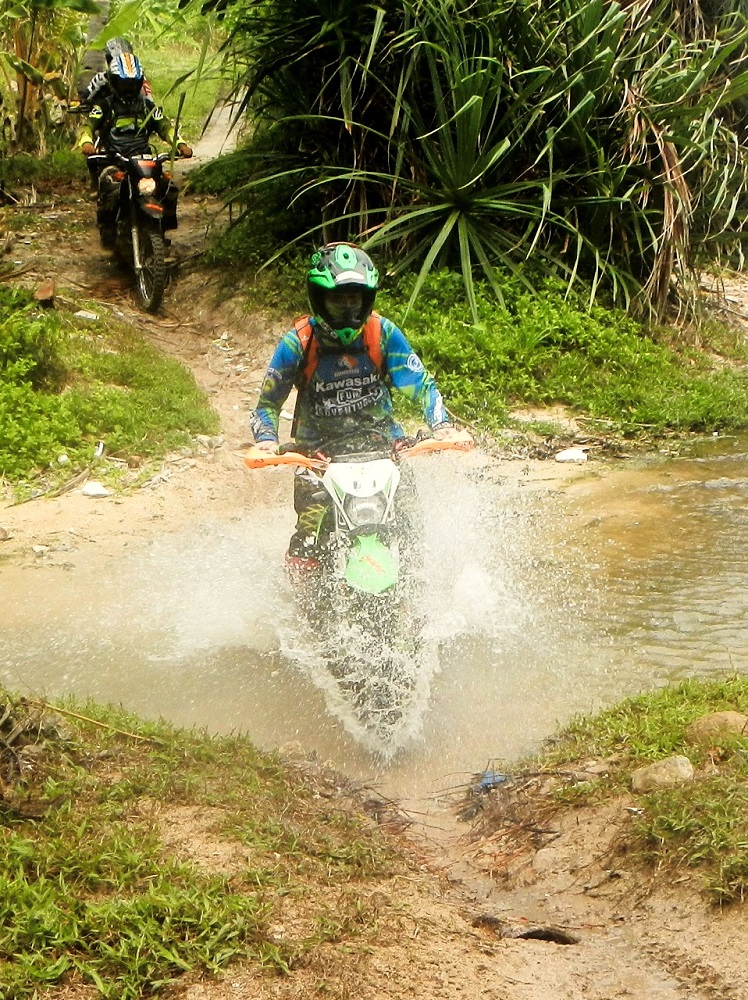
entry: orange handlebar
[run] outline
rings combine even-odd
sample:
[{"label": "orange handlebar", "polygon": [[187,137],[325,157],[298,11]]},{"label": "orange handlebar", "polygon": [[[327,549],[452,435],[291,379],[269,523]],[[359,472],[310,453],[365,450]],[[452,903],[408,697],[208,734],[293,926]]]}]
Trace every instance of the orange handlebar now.
[{"label": "orange handlebar", "polygon": [[[299,466],[318,471],[324,470],[329,463],[325,460],[290,451],[278,454],[254,447],[242,452],[243,463],[250,469],[287,465]],[[398,452],[398,458],[410,458],[418,455],[447,450],[470,450],[475,442],[467,431],[461,431],[453,438],[445,440],[430,438],[419,441],[411,447]]]}]

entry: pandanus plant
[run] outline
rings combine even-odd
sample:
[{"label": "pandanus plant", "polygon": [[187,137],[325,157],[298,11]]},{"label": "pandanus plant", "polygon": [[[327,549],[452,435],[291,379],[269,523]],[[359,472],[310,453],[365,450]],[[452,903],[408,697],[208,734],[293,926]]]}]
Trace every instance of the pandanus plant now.
[{"label": "pandanus plant", "polygon": [[270,128],[274,138],[233,196],[241,202],[262,184],[294,183],[289,210],[302,200],[317,204],[317,227],[297,232],[297,240],[356,234],[372,248],[388,247],[394,268],[419,270],[414,295],[431,269],[443,265],[460,269],[474,315],[474,281],[479,275],[501,295],[500,272],[507,268],[521,274],[562,273],[570,284],[583,277],[593,298],[602,287],[617,300],[662,314],[673,302],[688,303],[700,262],[725,251],[740,253],[748,176],[740,129],[748,86],[747,27],[741,13],[687,5],[692,17],[671,0],[407,0],[377,4],[343,0],[298,4],[292,0],[220,0],[229,30],[226,52],[238,67],[245,106],[261,136]]}]

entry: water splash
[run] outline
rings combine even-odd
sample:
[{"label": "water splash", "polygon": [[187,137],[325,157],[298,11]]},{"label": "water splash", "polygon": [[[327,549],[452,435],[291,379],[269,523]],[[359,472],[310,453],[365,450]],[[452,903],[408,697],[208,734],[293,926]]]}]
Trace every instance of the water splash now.
[{"label": "water splash", "polygon": [[[375,756],[388,761],[420,738],[430,705],[433,682],[444,662],[439,652],[463,636],[483,636],[495,639],[527,629],[533,614],[511,562],[507,558],[509,532],[516,533],[516,518],[502,505],[502,487],[490,483],[483,474],[471,477],[459,456],[442,455],[431,458],[415,471],[422,524],[422,566],[412,570],[419,578],[405,628],[415,635],[411,650],[375,649],[361,623],[336,619],[332,636],[312,633],[299,614],[287,616],[279,630],[282,652],[311,678],[324,695],[329,712],[340,720],[346,730]],[[352,700],[350,691],[368,685],[383,660],[397,679],[388,687],[395,717],[388,726],[372,726],[360,704]],[[358,668],[347,669],[343,686],[329,667],[339,657],[358,660]]]}]

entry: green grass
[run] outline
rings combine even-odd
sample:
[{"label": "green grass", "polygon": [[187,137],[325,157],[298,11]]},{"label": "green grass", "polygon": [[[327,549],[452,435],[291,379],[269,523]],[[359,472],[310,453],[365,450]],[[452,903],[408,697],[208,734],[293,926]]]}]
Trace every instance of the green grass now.
[{"label": "green grass", "polygon": [[687,871],[701,878],[712,900],[721,903],[742,900],[748,890],[748,736],[727,734],[714,739],[711,746],[693,746],[685,740],[686,727],[707,713],[730,710],[748,714],[748,677],[734,677],[715,681],[690,680],[651,694],[638,695],[593,716],[577,718],[560,733],[552,748],[530,766],[552,771],[592,758],[609,762],[608,774],[593,781],[573,784],[559,792],[559,801],[571,805],[600,804],[631,789],[631,773],[639,767],[673,755],[687,755],[696,769],[695,780],[678,788],[657,790],[636,797],[642,812],[623,835],[628,856],[639,856],[649,867],[669,873]]},{"label": "green grass", "polygon": [[58,149],[41,157],[26,153],[18,153],[12,156],[0,156],[0,182],[12,191],[17,186],[27,187],[31,184],[53,184],[77,182],[88,175],[80,152],[73,152],[71,148],[74,142],[72,131],[68,148]]},{"label": "green grass", "polygon": [[[310,781],[242,738],[214,738],[136,719],[116,709],[64,702],[60,708],[93,721],[63,715],[64,740],[59,733],[40,745],[26,778],[5,795],[0,822],[0,995],[20,1000],[39,996],[41,990],[71,979],[95,986],[102,997],[130,1000],[151,995],[189,970],[214,972],[239,959],[281,974],[323,942],[364,935],[368,904],[355,887],[357,880],[386,878],[399,868],[378,832],[365,821],[328,805]],[[202,869],[198,863],[174,855],[163,843],[171,809],[176,819],[192,806],[203,816],[212,809],[211,836],[217,844],[232,844],[247,860],[224,875]],[[291,893],[308,912],[307,928],[275,940],[269,930],[282,899]],[[29,714],[28,706],[3,693],[14,722]]]},{"label": "green grass", "polygon": [[[190,374],[180,363],[161,354],[130,328],[105,318],[90,324],[68,314],[37,309],[27,292],[2,286],[0,290],[0,474],[16,484],[30,478],[67,476],[89,464],[96,442],[103,441],[110,456],[156,458],[189,443],[193,434],[216,432],[219,420]],[[64,453],[69,460],[62,471],[56,460]]]},{"label": "green grass", "polygon": [[[180,132],[188,143],[195,143],[199,138],[203,128],[220,95],[226,92],[226,80],[207,57],[198,77],[201,48],[195,43],[188,42],[182,43],[171,40],[167,44],[163,40],[152,45],[139,44],[136,50],[153,90],[155,102],[163,105],[166,114],[174,121],[178,110],[180,95],[184,93],[185,97],[180,120]],[[195,71],[186,80],[174,87],[175,81],[191,71]]]},{"label": "green grass", "polygon": [[[715,368],[711,354],[693,349],[673,350],[621,311],[595,306],[589,309],[577,297],[566,298],[556,284],[547,281],[538,286],[536,294],[528,293],[514,278],[504,281],[505,308],[500,306],[487,294],[476,297],[480,323],[473,324],[460,300],[460,277],[443,271],[433,279],[407,315],[406,328],[415,347],[437,377],[441,390],[454,409],[471,421],[492,429],[504,424],[508,405],[520,404],[545,405],[561,403],[590,418],[614,421],[623,433],[706,432],[744,428],[748,422],[748,375],[744,348],[733,347],[738,365]],[[378,299],[381,310],[390,315],[403,316],[412,281],[405,281]]]}]

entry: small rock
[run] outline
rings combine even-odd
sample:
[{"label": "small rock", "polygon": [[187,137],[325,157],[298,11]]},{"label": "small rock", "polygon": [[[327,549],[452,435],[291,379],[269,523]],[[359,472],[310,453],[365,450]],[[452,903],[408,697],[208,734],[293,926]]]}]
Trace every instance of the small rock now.
[{"label": "small rock", "polygon": [[58,456],[57,461],[59,465],[64,465],[69,464],[70,460],[67,454],[63,453]]},{"label": "small rock", "polygon": [[575,462],[580,463],[588,461],[588,456],[586,450],[579,448],[569,448],[556,453],[555,458],[556,462],[570,463]]},{"label": "small rock", "polygon": [[39,304],[45,308],[52,308],[54,305],[54,301],[56,289],[54,279],[48,278],[34,291],[34,298]]},{"label": "small rock", "polygon": [[83,495],[94,498],[99,497],[106,497],[111,495],[111,491],[104,487],[101,482],[93,480],[86,483],[83,487],[81,491]]},{"label": "small rock", "polygon": [[48,546],[42,545],[32,545],[32,551],[36,558],[42,558],[50,551]]},{"label": "small rock", "polygon": [[639,768],[632,773],[632,790],[640,793],[665,788],[678,787],[693,780],[694,770],[692,763],[686,756],[676,755]]},{"label": "small rock", "polygon": [[74,315],[77,318],[92,321],[96,321],[100,319],[99,315],[93,312],[85,310],[80,310],[74,313]]},{"label": "small rock", "polygon": [[705,744],[710,745],[721,735],[733,734],[738,735],[748,735],[748,716],[736,711],[722,711],[709,714],[695,721],[686,729],[685,736],[686,741],[692,745]]},{"label": "small rock", "polygon": [[10,539],[14,536],[4,527],[0,526],[0,541],[5,541]]}]

